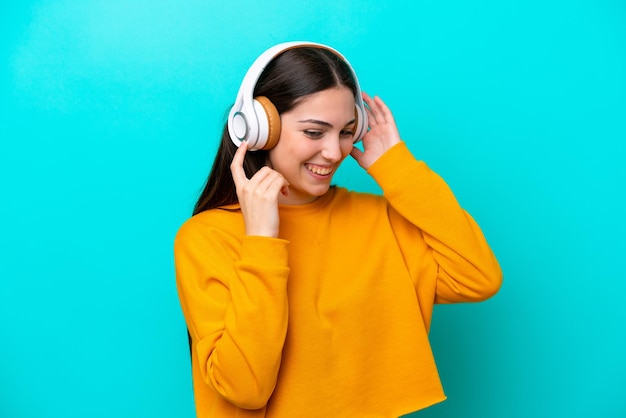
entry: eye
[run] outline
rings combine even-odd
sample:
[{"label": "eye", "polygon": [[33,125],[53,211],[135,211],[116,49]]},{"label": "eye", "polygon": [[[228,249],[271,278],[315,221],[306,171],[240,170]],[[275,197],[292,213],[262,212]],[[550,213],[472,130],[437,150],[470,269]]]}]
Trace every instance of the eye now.
[{"label": "eye", "polygon": [[321,131],[313,130],[304,130],[303,132],[305,136],[310,137],[308,138],[316,139],[321,137],[323,133]]},{"label": "eye", "polygon": [[351,138],[354,136],[354,132],[352,130],[348,129],[345,129],[340,132],[340,136],[343,138]]}]

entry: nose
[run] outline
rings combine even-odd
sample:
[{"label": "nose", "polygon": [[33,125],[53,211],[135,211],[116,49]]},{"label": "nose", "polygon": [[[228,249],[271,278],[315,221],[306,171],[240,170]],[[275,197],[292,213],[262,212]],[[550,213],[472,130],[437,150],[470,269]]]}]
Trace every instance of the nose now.
[{"label": "nose", "polygon": [[331,162],[336,162],[342,160],[342,154],[338,135],[329,135],[324,139],[323,146],[321,153],[322,157],[327,160]]}]

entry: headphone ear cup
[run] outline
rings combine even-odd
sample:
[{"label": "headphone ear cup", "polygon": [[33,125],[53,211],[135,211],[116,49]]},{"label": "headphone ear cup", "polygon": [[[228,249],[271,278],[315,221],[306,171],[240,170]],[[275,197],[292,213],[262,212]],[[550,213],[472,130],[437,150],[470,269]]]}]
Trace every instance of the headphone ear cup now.
[{"label": "headphone ear cup", "polygon": [[357,104],[355,107],[354,143],[358,142],[363,139],[367,130],[368,124],[368,120],[367,115],[363,107],[362,107]]},{"label": "headphone ear cup", "polygon": [[359,141],[361,117],[360,116],[359,105],[355,106],[355,113],[354,111],[355,116],[354,131],[353,142],[355,143]]},{"label": "headphone ear cup", "polygon": [[263,96],[257,96],[254,101],[255,110],[259,118],[259,138],[255,147],[255,149],[259,149],[268,150],[274,148],[278,142],[281,130],[281,123],[280,116],[276,108],[268,98]]}]

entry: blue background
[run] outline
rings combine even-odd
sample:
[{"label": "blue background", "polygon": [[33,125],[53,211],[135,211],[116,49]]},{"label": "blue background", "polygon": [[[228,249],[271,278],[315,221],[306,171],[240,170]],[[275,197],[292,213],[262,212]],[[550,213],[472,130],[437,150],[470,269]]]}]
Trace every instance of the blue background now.
[{"label": "blue background", "polygon": [[[626,417],[626,328],[624,256],[624,165],[626,133],[626,4],[619,0],[408,1],[399,2],[336,0],[254,2],[149,0],[24,1],[0,2],[0,417],[190,417],[194,414],[186,336],[174,282],[172,242],[176,230],[189,214],[211,164],[226,110],[248,65],[265,48],[285,40],[311,40],[330,44],[344,53],[355,67],[365,91],[382,96],[394,112],[402,135],[414,153],[439,172],[482,226],[503,267],[506,282],[498,296],[482,304],[436,307],[431,339],[449,400],[414,417]],[[350,188],[377,192],[375,184],[352,162],[345,163],[336,182]]]}]

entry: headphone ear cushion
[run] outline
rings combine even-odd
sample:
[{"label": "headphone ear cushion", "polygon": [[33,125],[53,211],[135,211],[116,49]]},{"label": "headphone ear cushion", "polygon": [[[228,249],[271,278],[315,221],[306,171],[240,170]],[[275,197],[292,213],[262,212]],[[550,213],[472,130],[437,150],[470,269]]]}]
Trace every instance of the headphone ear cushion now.
[{"label": "headphone ear cushion", "polygon": [[[261,128],[259,134],[259,144],[258,149],[268,150],[274,148],[278,142],[281,130],[281,123],[280,116],[276,108],[268,98],[263,96],[259,96],[255,98],[255,107],[258,113],[262,110],[266,117],[264,118],[259,118],[260,126]],[[264,144],[260,142],[265,136],[267,139]]]}]

